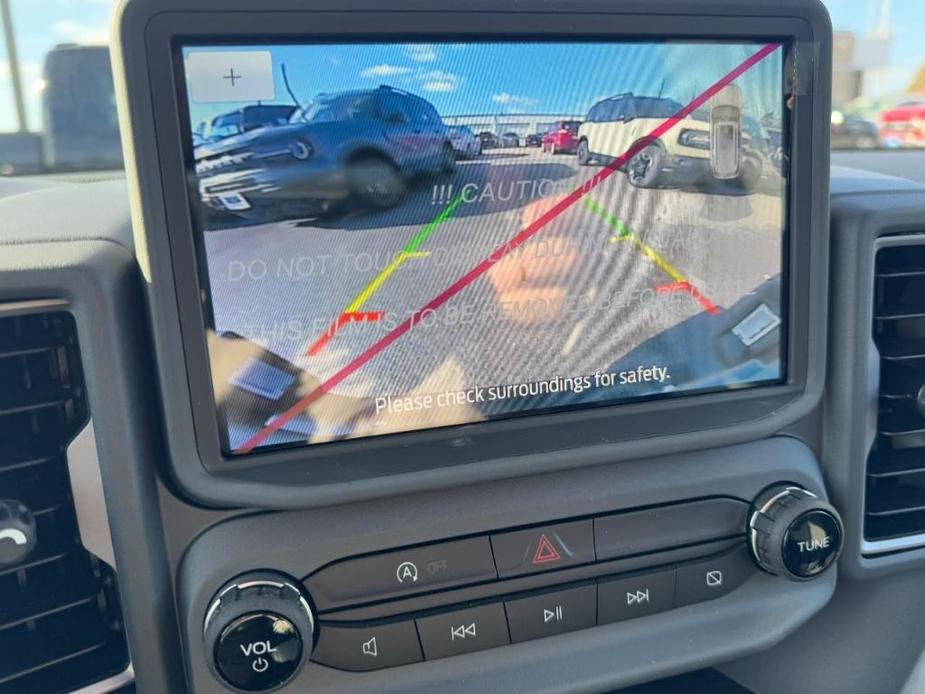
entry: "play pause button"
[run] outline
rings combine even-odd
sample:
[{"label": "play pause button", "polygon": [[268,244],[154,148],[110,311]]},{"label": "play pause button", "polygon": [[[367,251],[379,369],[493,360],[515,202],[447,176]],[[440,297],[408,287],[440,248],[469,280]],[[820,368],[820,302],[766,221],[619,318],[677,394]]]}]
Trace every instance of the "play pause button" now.
[{"label": "play pause button", "polygon": [[543,608],[543,619],[544,623],[548,623],[553,620],[558,621],[562,621],[564,617],[564,612],[561,605],[557,605],[553,610]]},{"label": "play pause button", "polygon": [[596,622],[596,589],[593,584],[569,589],[510,600],[505,603],[512,642],[521,642],[594,626]]}]

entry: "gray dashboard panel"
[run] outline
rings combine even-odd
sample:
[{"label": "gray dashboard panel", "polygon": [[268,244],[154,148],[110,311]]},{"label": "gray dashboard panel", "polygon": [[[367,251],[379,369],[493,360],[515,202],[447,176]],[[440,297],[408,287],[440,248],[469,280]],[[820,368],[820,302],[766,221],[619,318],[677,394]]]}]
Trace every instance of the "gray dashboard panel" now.
[{"label": "gray dashboard panel", "polygon": [[[727,495],[749,500],[769,484],[787,480],[824,495],[815,457],[807,447],[792,438],[780,437],[760,442],[669,457],[645,459],[606,466],[316,510],[256,515],[221,522],[201,534],[189,547],[179,570],[178,595],[193,692],[226,691],[207,670],[202,640],[203,617],[215,591],[231,577],[248,571],[272,568],[300,578],[336,558],[518,525],[711,495]],[[295,691],[493,691],[518,692],[561,691],[567,681],[570,691],[599,691],[659,677],[764,649],[780,640],[824,606],[835,588],[835,572],[808,584],[792,583],[758,572],[739,589],[721,599],[652,617],[464,656],[361,675],[308,664],[290,686]]]},{"label": "gray dashboard panel", "polygon": [[[127,578],[121,588],[140,692],[185,692],[171,575],[162,549],[166,540],[178,558],[189,541],[221,516],[183,505],[161,488],[170,519],[159,519],[155,478],[164,455],[153,401],[147,328],[131,247],[123,183],[58,186],[54,191],[37,190],[0,202],[4,235],[0,247],[0,294],[4,300],[67,297],[77,316],[118,558]],[[922,573],[886,576],[921,561],[921,550],[865,562],[864,582],[845,580],[855,573],[850,547],[841,563],[835,600],[777,647],[723,666],[726,672],[760,693],[807,691],[846,694],[898,691],[925,643],[919,611]],[[618,681],[630,683],[735,657],[716,643],[716,634],[734,633],[749,649],[782,637],[791,626],[778,624],[780,611],[799,622],[824,600],[827,583],[797,595],[767,579],[734,594],[750,601],[746,607],[720,602],[729,618],[681,611],[639,622],[634,638],[668,634],[692,647],[681,656],[656,646],[641,657],[621,662],[618,675],[594,671],[614,658],[614,645],[632,647],[620,629],[606,627],[546,642],[541,648],[550,665],[529,645],[444,662],[421,679],[419,692],[436,682],[462,690],[474,667],[487,666],[496,676],[480,682],[487,691],[562,691],[564,682],[573,682],[577,691],[604,691]],[[691,494],[714,493],[713,478],[698,479],[707,457],[759,485],[776,480],[783,454],[770,461],[759,455],[744,455],[747,446],[727,450],[721,459],[711,452],[698,454],[701,464],[684,460],[668,466],[644,460],[498,483],[504,500],[517,499],[513,522],[544,518],[561,499],[564,511],[640,503],[689,488]],[[919,229],[925,213],[920,186],[898,180],[866,179],[854,173],[850,185],[836,172],[836,206],[875,208],[885,215],[891,209]],[[831,497],[847,519],[859,502],[856,485],[862,473],[863,456],[836,445],[851,429],[850,419],[835,420],[823,454],[823,469]],[[449,534],[504,521],[491,496],[479,501],[488,484],[433,495],[437,507],[457,494],[475,505],[436,530]],[[850,351],[834,363],[831,405],[852,403],[857,394],[839,374],[854,374]],[[845,224],[836,243],[844,263],[858,263],[859,230]],[[357,522],[354,516],[390,505],[384,501],[330,509],[333,524]],[[836,342],[841,351],[850,345],[845,336],[864,337],[853,322],[857,312],[849,306],[840,319]],[[391,500],[407,514],[436,512],[423,495]],[[391,685],[388,679],[359,676],[362,687],[375,692]],[[336,684],[330,671],[311,668],[319,689]],[[337,534],[332,537],[328,556],[352,551]],[[815,473],[798,479],[818,489],[822,479]],[[240,553],[233,570],[254,568]],[[816,430],[818,419],[803,420],[810,431]],[[606,646],[594,645],[602,635]]]},{"label": "gray dashboard panel", "polygon": [[[177,640],[172,577],[166,560],[165,541],[157,507],[156,472],[163,459],[153,394],[156,387],[150,376],[148,326],[128,222],[125,182],[118,181],[100,184],[45,186],[0,199],[0,301],[63,299],[76,320],[80,346],[119,575],[122,607],[134,668],[142,675],[137,685],[138,692],[177,692],[183,681],[182,661]],[[153,640],[159,647],[147,647]]]},{"label": "gray dashboard panel", "polygon": [[848,550],[842,560],[843,572],[854,578],[868,578],[925,564],[925,538],[920,538],[919,546],[891,552],[885,547],[880,553],[865,545],[863,533],[867,456],[876,435],[879,385],[879,354],[872,340],[872,323],[875,254],[880,244],[888,244],[892,234],[925,233],[925,186],[898,178],[874,177],[868,180],[866,189],[858,190],[859,180],[852,176],[837,181],[832,193],[832,250],[833,284],[830,291],[832,311],[830,333],[833,346],[826,397],[823,463],[832,496],[841,507],[853,511],[844,517]]}]

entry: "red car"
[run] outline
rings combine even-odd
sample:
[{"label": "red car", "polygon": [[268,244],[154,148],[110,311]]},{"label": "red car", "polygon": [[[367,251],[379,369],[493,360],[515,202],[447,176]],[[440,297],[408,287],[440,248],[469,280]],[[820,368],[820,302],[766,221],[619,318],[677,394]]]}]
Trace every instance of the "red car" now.
[{"label": "red car", "polygon": [[881,116],[881,126],[880,133],[883,143],[888,146],[903,147],[925,146],[925,101],[904,102],[896,107],[883,112]]},{"label": "red car", "polygon": [[572,154],[577,152],[578,138],[578,131],[581,121],[557,121],[550,128],[545,135],[542,143],[543,151],[554,154],[563,153],[567,153]]}]

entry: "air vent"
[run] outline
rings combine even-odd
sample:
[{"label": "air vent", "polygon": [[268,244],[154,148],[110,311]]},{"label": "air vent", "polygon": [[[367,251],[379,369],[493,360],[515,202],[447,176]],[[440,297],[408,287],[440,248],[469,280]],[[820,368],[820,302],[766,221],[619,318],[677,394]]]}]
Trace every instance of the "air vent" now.
[{"label": "air vent", "polygon": [[879,405],[877,438],[867,462],[867,481],[865,535],[868,541],[887,540],[925,533],[925,244],[919,245],[898,245],[881,248],[876,257],[873,337],[881,358]]},{"label": "air vent", "polygon": [[128,658],[113,570],[88,553],[81,545],[64,452],[69,441],[87,422],[88,414],[73,317],[64,311],[0,318],[0,498],[19,500],[33,512],[36,524],[37,546],[17,565],[0,567],[0,694],[69,691],[115,676],[128,668]]}]

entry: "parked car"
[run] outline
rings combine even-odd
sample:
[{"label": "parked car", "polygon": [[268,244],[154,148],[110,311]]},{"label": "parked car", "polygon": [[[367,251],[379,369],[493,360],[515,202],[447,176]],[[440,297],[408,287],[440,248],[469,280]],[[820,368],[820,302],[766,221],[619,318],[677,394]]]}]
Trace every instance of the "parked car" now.
[{"label": "parked car", "polygon": [[455,153],[446,127],[433,105],[418,96],[384,85],[376,89],[339,92],[319,96],[315,101],[296,110],[284,126],[263,127],[196,148],[195,153],[201,200],[210,208],[230,212],[245,218],[271,219],[313,215],[327,211],[338,201],[350,199],[363,206],[381,209],[392,207],[402,200],[410,177],[452,171],[455,167]]},{"label": "parked car", "polygon": [[297,107],[293,105],[264,105],[251,105],[214,117],[207,129],[200,133],[206,142],[215,141],[240,134],[263,127],[286,124]]},{"label": "parked car", "polygon": [[546,134],[545,132],[540,132],[527,135],[524,140],[524,147],[541,147],[543,143],[543,140]]},{"label": "parked car", "polygon": [[838,110],[833,110],[831,117],[831,145],[833,149],[875,149],[880,147],[880,132],[877,124],[854,115],[844,113]]},{"label": "parked car", "polygon": [[918,147],[925,146],[925,100],[917,100],[902,103],[894,108],[884,111],[880,117],[881,125],[879,134],[884,145],[892,147]]},{"label": "parked car", "polygon": [[499,140],[494,133],[487,131],[483,131],[478,134],[478,136],[481,141],[483,150],[486,149],[495,148],[501,146]]},{"label": "parked car", "polygon": [[542,143],[543,151],[553,154],[572,154],[576,153],[578,146],[578,132],[582,121],[557,121],[548,130],[543,137]]},{"label": "parked car", "polygon": [[515,132],[510,131],[505,133],[501,137],[501,146],[506,147],[521,147],[521,139],[519,135]]},{"label": "parked car", "polygon": [[480,138],[476,136],[468,126],[452,126],[448,128],[450,141],[457,157],[471,159],[481,154],[482,148],[482,142]]},{"label": "parked car", "polygon": [[[594,161],[606,163],[620,156],[645,137],[667,118],[681,110],[682,105],[671,99],[636,95],[626,93],[601,100],[593,106],[578,131],[577,157],[580,164],[586,165]],[[624,167],[630,183],[635,186],[648,188],[666,184],[682,185],[700,181],[712,176],[710,160],[710,124],[701,117],[690,116],[679,121],[670,132],[637,152]]]}]

